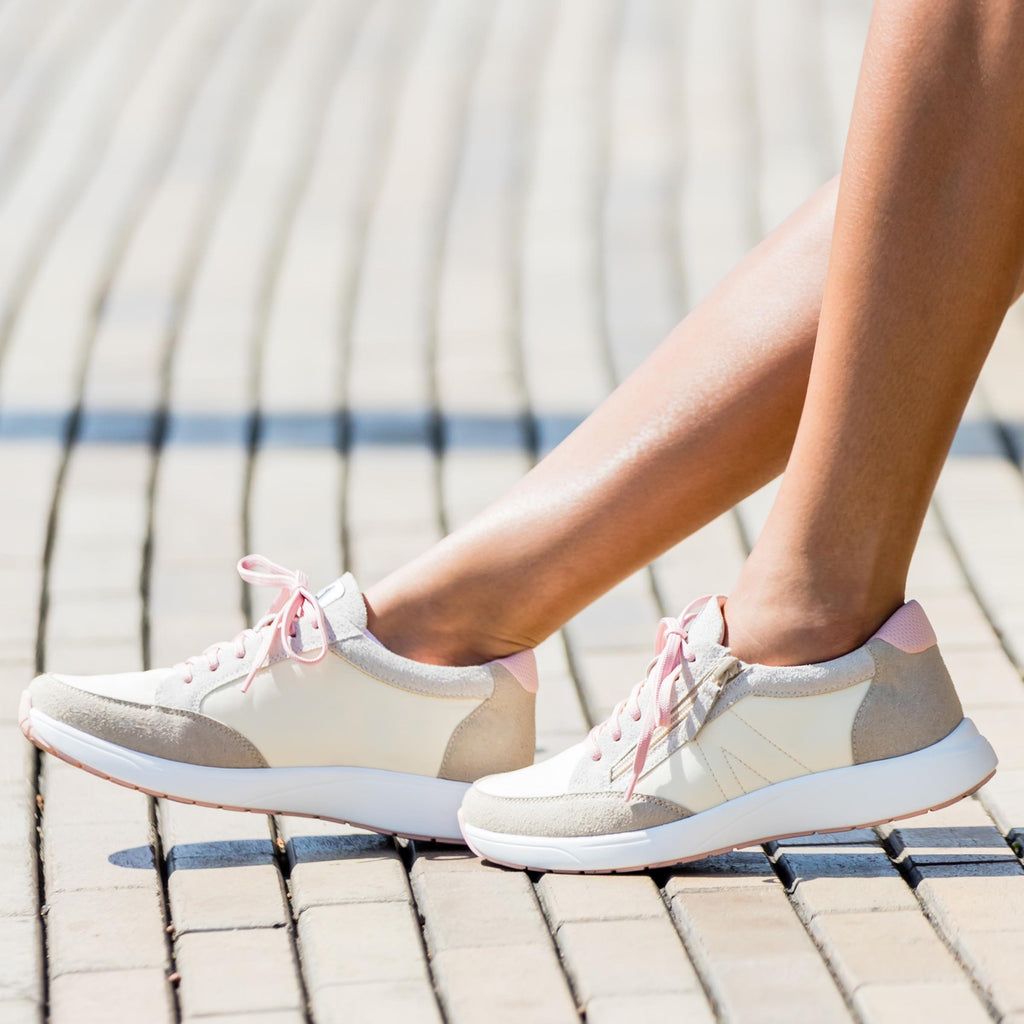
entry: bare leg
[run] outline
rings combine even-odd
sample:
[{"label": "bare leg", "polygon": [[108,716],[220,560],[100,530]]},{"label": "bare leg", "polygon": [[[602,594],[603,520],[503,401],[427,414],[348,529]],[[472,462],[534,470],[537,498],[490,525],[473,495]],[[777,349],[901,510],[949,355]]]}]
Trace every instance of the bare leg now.
[{"label": "bare leg", "polygon": [[567,439],[508,493],[474,520],[366,592],[370,629],[393,650],[419,660],[467,665],[537,644],[605,590],[778,474],[789,454],[806,388],[826,271],[837,184],[831,181],[747,257],[724,283],[677,327],[647,361]]},{"label": "bare leg", "polygon": [[960,0],[884,0],[875,7],[845,159],[824,301],[806,403],[786,475],[772,513],[726,609],[731,645],[745,659],[781,664],[807,663],[838,655],[860,644],[903,600],[906,574],[927,505],[967,399],[1014,292],[1024,254],[1024,91],[1021,87],[1024,8],[1014,0],[977,3]]}]

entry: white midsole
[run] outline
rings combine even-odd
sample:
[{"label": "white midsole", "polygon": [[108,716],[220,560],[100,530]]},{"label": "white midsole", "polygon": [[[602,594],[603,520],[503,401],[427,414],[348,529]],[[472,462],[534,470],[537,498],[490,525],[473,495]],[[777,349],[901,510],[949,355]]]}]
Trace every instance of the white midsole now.
[{"label": "white midsole", "polygon": [[230,808],[316,816],[357,824],[374,830],[462,843],[456,813],[469,784],[432,777],[370,768],[333,766],[266,768],[219,768],[174,761],[135,751],[85,733],[32,708],[28,711],[32,733],[44,743],[68,757],[115,780],[176,799]]},{"label": "white midsole", "polygon": [[997,760],[993,749],[968,718],[945,738],[929,747],[902,756],[824,771],[772,784],[676,822],[633,832],[564,838],[505,834],[478,828],[462,820],[462,832],[476,854],[498,862],[537,870],[588,871],[637,870],[649,866],[691,859],[777,837],[833,831],[910,816],[951,801],[977,788],[995,769]]}]

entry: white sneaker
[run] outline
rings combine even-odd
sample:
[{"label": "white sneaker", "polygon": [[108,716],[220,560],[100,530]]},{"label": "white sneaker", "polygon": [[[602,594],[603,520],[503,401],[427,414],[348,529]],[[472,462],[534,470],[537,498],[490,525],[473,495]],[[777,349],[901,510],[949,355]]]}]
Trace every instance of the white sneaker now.
[{"label": "white sneaker", "polygon": [[719,598],[695,601],[679,619],[663,619],[658,628],[658,652],[646,678],[586,740],[546,762],[476,782],[459,812],[464,836],[475,853],[497,863],[538,870],[626,871],[681,862],[783,837],[856,828],[908,816],[951,803],[979,788],[996,770],[996,754],[963,713],[924,611],[913,601],[901,607],[863,647],[826,663],[784,668],[742,663],[723,646],[724,624]]},{"label": "white sneaker", "polygon": [[461,842],[456,813],[469,782],[487,773],[511,770],[533,762],[536,661],[529,650],[476,668],[439,667],[411,661],[389,651],[366,633],[366,608],[355,580],[348,574],[314,596],[304,574],[288,571],[256,555],[239,562],[239,573],[249,582],[281,589],[267,616],[256,626],[171,669],[90,677],[45,674],[34,680],[22,698],[20,721],[26,736],[43,749],[93,773],[156,796],[238,810],[306,815],[348,822],[380,832]]}]

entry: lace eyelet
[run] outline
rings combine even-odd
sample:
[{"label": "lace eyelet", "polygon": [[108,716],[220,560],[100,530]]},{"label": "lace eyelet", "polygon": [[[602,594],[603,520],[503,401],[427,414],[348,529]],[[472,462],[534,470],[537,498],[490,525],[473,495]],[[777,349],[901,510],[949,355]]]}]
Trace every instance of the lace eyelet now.
[{"label": "lace eyelet", "polygon": [[621,740],[622,736],[621,731],[617,734],[613,734],[612,737],[613,742],[617,743]]},{"label": "lace eyelet", "polygon": [[600,751],[591,755],[591,759],[595,762],[602,760],[603,755]]},{"label": "lace eyelet", "polygon": [[639,713],[635,715],[631,715],[632,720],[635,722],[641,721],[640,720],[642,716]]}]

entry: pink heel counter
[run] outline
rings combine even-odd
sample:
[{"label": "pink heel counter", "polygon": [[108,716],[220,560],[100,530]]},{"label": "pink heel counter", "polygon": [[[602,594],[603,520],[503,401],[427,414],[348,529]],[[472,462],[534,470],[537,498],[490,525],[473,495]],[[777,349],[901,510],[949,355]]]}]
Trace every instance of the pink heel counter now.
[{"label": "pink heel counter", "polygon": [[933,629],[922,607],[916,600],[912,600],[901,607],[881,626],[871,639],[880,639],[907,653],[920,653],[937,644],[937,639]]},{"label": "pink heel counter", "polygon": [[537,693],[539,686],[539,681],[535,656],[533,650],[527,649],[497,660],[493,663],[501,665],[510,672],[527,693]]}]

